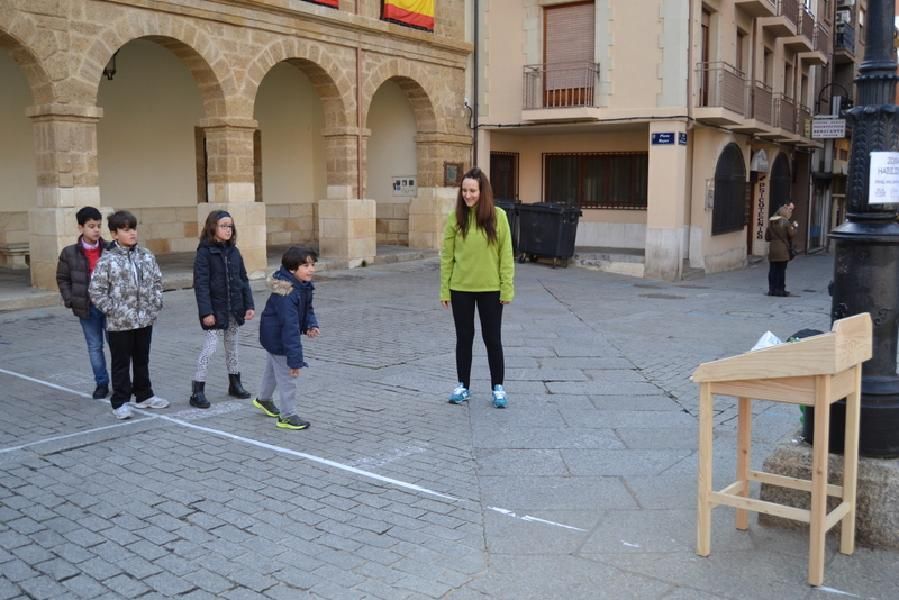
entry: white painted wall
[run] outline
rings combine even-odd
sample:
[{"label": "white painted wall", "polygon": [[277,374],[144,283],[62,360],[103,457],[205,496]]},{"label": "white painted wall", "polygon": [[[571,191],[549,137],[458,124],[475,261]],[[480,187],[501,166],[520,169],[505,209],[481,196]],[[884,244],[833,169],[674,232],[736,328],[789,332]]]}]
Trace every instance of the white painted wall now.
[{"label": "white painted wall", "polygon": [[271,69],[260,85],[255,104],[255,115],[261,131],[262,147],[262,175],[263,201],[268,205],[283,204],[314,203],[326,197],[326,151],[321,132],[324,127],[323,109],[317,94],[306,75],[298,68],[288,63],[280,63]]},{"label": "white painted wall", "polygon": [[98,143],[101,201],[103,205],[119,208],[181,207],[195,205],[197,201],[197,183],[194,127],[203,116],[201,101],[197,87],[189,71],[171,52],[150,41],[136,40],[121,47],[117,57],[117,73],[112,81],[101,80],[98,102],[105,114],[98,124]]},{"label": "white painted wall", "polygon": [[33,103],[24,74],[6,51],[0,49],[0,212],[11,212],[26,211],[35,205],[36,195],[36,173],[31,122],[25,115],[25,109]]},{"label": "white painted wall", "polygon": [[366,197],[381,202],[389,202],[400,201],[408,204],[408,198],[398,199],[392,195],[391,177],[395,175],[417,175],[416,150],[415,138],[417,130],[414,114],[404,92],[395,83],[388,81],[383,84],[374,95],[366,121],[366,128],[371,129],[371,135],[367,142],[366,171],[367,176]]}]

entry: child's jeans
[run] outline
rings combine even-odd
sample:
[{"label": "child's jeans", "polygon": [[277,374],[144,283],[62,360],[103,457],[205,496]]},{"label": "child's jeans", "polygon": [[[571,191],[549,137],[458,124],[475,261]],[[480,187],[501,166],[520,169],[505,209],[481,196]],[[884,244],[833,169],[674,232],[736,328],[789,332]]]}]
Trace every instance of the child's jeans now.
[{"label": "child's jeans", "polygon": [[[154,394],[149,376],[149,357],[152,335],[152,326],[137,329],[108,332],[108,340],[111,356],[112,386],[111,405],[113,409],[118,408],[129,401],[133,392],[136,401],[140,402],[152,398]],[[133,366],[133,386],[130,375]]]},{"label": "child's jeans", "polygon": [[109,379],[103,347],[103,339],[106,327],[106,318],[104,314],[91,304],[89,311],[89,317],[79,319],[87,345],[92,370],[95,381],[98,386],[109,385]]},{"label": "child's jeans", "polygon": [[296,386],[297,378],[291,377],[289,373],[290,369],[287,363],[287,357],[283,355],[274,355],[268,352],[258,396],[259,400],[272,400],[276,387],[279,391],[280,401],[276,402],[281,417],[285,418],[296,414],[297,407],[296,396]]}]

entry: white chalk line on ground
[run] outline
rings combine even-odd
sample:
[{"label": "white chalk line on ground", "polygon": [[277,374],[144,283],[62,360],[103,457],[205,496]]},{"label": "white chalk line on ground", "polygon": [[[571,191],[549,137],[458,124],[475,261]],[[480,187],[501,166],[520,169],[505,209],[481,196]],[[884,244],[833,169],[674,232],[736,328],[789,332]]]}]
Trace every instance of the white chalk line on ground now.
[{"label": "white chalk line on ground", "polygon": [[105,430],[113,429],[151,420],[153,418],[148,416],[143,418],[130,420],[114,424],[81,431],[69,434],[54,436],[27,443],[22,445],[0,448],[0,454],[7,453],[42,444],[89,434]]},{"label": "white chalk line on ground", "polygon": [[[350,465],[243,436],[238,435],[222,430],[199,425],[174,417],[141,409],[131,408],[136,412],[147,416],[130,423],[142,422],[152,418],[161,419],[191,429],[234,440],[249,445],[298,458],[411,491],[440,498],[451,502],[466,503],[474,502],[440,492],[412,483],[388,477]],[[539,523],[568,530],[587,531],[584,529],[528,515],[519,515],[513,511],[497,507],[487,506],[490,510],[521,521]],[[93,398],[88,394],[16,372],[0,368],[0,373],[85,398]],[[12,451],[64,438],[70,438],[128,424],[127,422],[39,440],[17,447],[6,449],[0,449],[0,453]]]}]

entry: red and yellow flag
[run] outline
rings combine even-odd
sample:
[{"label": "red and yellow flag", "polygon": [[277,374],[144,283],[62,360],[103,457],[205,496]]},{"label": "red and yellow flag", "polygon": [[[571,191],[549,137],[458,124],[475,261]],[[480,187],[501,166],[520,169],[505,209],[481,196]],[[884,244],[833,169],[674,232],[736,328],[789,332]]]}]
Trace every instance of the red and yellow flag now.
[{"label": "red and yellow flag", "polygon": [[313,3],[322,5],[334,8],[339,8],[338,4],[339,0],[306,0]]},{"label": "red and yellow flag", "polygon": [[429,31],[434,31],[435,0],[384,0],[383,5],[383,18],[389,20]]}]

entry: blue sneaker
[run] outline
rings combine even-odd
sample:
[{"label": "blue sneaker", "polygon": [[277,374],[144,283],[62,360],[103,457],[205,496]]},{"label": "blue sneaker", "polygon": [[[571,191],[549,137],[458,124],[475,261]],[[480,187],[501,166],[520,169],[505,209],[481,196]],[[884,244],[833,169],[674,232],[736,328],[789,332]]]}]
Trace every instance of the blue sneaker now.
[{"label": "blue sneaker", "polygon": [[470,391],[460,382],[453,391],[449,398],[448,402],[455,404],[460,404],[470,399]]},{"label": "blue sneaker", "polygon": [[493,396],[493,406],[498,409],[502,408],[506,408],[507,404],[506,392],[501,384],[494,385],[492,394]]}]

